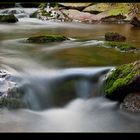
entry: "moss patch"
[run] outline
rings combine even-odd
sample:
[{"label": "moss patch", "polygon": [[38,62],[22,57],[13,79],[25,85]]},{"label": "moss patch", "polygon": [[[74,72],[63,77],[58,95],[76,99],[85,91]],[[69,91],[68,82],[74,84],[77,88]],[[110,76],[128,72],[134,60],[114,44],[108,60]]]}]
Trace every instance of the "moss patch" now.
[{"label": "moss patch", "polygon": [[2,97],[0,100],[0,108],[5,107],[9,108],[10,109],[22,108],[26,106],[25,105],[20,99],[12,98]]},{"label": "moss patch", "polygon": [[45,43],[49,42],[62,41],[69,39],[64,36],[60,35],[43,35],[45,36],[40,36],[30,37],[26,40],[30,43]]},{"label": "moss patch", "polygon": [[105,91],[106,95],[110,95],[111,94],[117,89],[123,86],[124,85],[125,85],[134,77],[135,73],[133,70],[132,72],[133,66],[132,64],[124,64],[126,65],[122,65],[116,69],[112,71],[112,72],[107,78],[106,82]]},{"label": "moss patch", "polygon": [[114,47],[112,48],[117,48],[122,51],[128,51],[136,49],[135,47],[130,44],[129,44],[125,42],[118,42],[110,41],[106,41],[105,44],[107,46]]},{"label": "moss patch", "polygon": [[111,16],[115,16],[120,14],[123,15],[130,13],[129,12],[131,7],[127,4],[129,3],[117,3],[109,12],[110,17]]}]

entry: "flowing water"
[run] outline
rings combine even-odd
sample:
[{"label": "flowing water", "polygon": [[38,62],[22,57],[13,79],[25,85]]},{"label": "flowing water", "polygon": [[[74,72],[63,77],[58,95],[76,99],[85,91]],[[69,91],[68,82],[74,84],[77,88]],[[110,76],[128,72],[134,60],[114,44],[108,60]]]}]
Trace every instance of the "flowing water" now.
[{"label": "flowing water", "polygon": [[[128,24],[94,24],[72,23],[65,23],[39,20],[34,18],[29,18],[29,14],[33,12],[36,9],[16,7],[11,10],[16,9],[15,15],[19,18],[19,22],[15,23],[0,23],[0,66],[13,74],[13,81],[17,82],[19,86],[24,91],[24,100],[29,107],[25,109],[9,110],[5,108],[0,110],[0,131],[13,132],[27,132],[31,131],[36,132],[112,132],[140,132],[140,122],[138,114],[132,114],[121,111],[117,102],[111,101],[104,97],[103,85],[106,74],[115,66],[126,63],[132,62],[140,58],[140,52],[128,52],[130,53],[120,52],[115,49],[100,47],[104,40],[104,34],[108,31],[116,31],[126,36],[128,42],[138,48],[140,44],[139,33],[140,35],[140,29],[134,28]],[[40,44],[27,43],[26,39],[31,36],[43,34],[61,34],[67,36],[70,40],[52,43]],[[5,11],[6,14],[12,9]],[[1,13],[5,13],[2,9]]]}]

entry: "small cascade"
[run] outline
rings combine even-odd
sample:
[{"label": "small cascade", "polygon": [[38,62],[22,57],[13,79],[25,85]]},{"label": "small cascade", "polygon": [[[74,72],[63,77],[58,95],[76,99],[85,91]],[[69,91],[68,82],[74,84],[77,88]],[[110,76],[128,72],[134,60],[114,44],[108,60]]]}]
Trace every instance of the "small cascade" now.
[{"label": "small cascade", "polygon": [[23,100],[26,102],[28,108],[32,109],[33,110],[42,110],[47,108],[58,107],[64,106],[72,100],[76,98],[91,98],[98,95],[97,90],[98,92],[98,85],[102,81],[99,81],[100,77],[106,73],[110,70],[110,66],[105,68],[76,68],[57,70],[47,70],[40,75],[37,75],[33,73],[23,74],[21,76],[23,80],[20,83],[24,96]]},{"label": "small cascade", "polygon": [[13,14],[18,18],[29,18],[30,14],[31,14],[37,10],[39,8],[22,8],[20,5],[20,3],[16,3],[14,8],[9,8],[0,10],[0,14]]}]

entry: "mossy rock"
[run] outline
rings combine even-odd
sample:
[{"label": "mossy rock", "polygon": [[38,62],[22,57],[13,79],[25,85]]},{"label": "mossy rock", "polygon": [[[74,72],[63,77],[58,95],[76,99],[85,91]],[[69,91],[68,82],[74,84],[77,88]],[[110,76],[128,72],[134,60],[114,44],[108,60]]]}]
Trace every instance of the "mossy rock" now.
[{"label": "mossy rock", "polygon": [[123,101],[124,97],[128,94],[130,93],[139,92],[140,90],[140,59],[139,61],[135,61],[134,63],[125,64],[120,66],[115,69],[110,73],[109,74],[106,79],[105,84],[105,93],[106,97],[107,97],[113,100]]},{"label": "mossy rock", "polygon": [[12,15],[0,15],[0,22],[14,23],[18,21],[18,20],[15,16],[11,14]]},{"label": "mossy rock", "polygon": [[136,50],[136,48],[130,44],[125,42],[120,42],[110,41],[106,41],[104,45],[108,46],[119,49],[121,51],[127,51]]},{"label": "mossy rock", "polygon": [[54,42],[67,40],[69,39],[62,35],[43,35],[45,36],[41,36],[29,37],[27,40],[27,42],[32,43],[41,43]]}]

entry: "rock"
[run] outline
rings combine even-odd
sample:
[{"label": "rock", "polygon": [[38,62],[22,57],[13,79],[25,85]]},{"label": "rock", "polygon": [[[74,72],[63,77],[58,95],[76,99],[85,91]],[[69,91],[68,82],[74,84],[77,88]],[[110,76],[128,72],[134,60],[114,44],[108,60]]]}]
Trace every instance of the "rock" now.
[{"label": "rock", "polygon": [[105,40],[108,41],[125,41],[126,39],[126,37],[119,34],[120,33],[112,32],[109,32],[105,33]]},{"label": "rock", "polygon": [[93,3],[57,3],[60,5],[68,8],[73,9],[81,10],[88,6],[92,4]]},{"label": "rock", "polygon": [[38,11],[33,12],[35,13],[30,14],[30,18],[37,18],[38,12]]},{"label": "rock", "polygon": [[27,40],[27,42],[32,43],[44,43],[51,42],[62,41],[67,40],[69,39],[64,36],[60,35],[43,35],[45,36],[41,36],[29,37]]},{"label": "rock", "polygon": [[96,15],[96,18],[102,22],[113,22],[117,23],[122,22],[126,23],[124,22],[129,22],[130,18],[129,17],[129,13],[131,9],[131,6],[127,3],[114,3],[114,4],[109,6],[107,10]]},{"label": "rock", "polygon": [[125,42],[119,42],[111,41],[107,41],[103,44],[106,46],[107,46],[119,49],[121,51],[131,51],[138,50],[130,44]]},{"label": "rock", "polygon": [[131,93],[129,94],[125,97],[123,101],[120,105],[120,108],[125,111],[129,112],[140,113],[140,93]]},{"label": "rock", "polygon": [[14,23],[18,21],[18,19],[13,15],[0,15],[0,22]]},{"label": "rock", "polygon": [[95,22],[96,20],[96,15],[85,12],[81,12],[77,10],[71,9],[67,10],[62,10],[62,11],[66,17],[67,16],[71,21],[82,22]]},{"label": "rock", "polygon": [[126,18],[126,16],[121,15],[117,15],[115,16],[109,16],[102,18],[101,17],[101,22],[106,22],[113,23],[111,22],[117,23],[124,22]]},{"label": "rock", "polygon": [[110,7],[110,5],[106,3],[100,3],[86,7],[86,8],[82,11],[87,12],[94,14],[97,14],[108,10]]},{"label": "rock", "polygon": [[130,24],[134,25],[136,27],[140,27],[140,19],[139,21],[137,17],[133,17],[131,21],[130,20]]},{"label": "rock", "polygon": [[107,75],[105,83],[105,96],[113,100],[123,101],[124,97],[130,93],[140,92],[140,59],[139,61],[135,61],[134,63],[125,64],[120,66],[113,70]]},{"label": "rock", "polygon": [[19,88],[18,87],[16,83],[9,79],[13,78],[12,77],[12,75],[6,71],[4,70],[0,70],[0,108],[4,107],[11,108],[18,108],[25,107],[25,105],[23,101],[22,100],[22,95]]}]

